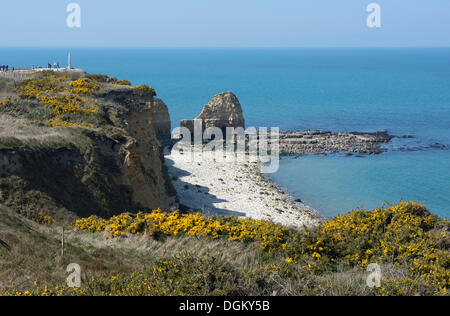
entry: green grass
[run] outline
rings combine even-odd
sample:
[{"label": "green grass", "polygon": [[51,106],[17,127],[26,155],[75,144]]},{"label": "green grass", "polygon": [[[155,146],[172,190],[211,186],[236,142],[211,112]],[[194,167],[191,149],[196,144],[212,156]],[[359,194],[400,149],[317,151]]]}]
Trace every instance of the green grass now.
[{"label": "green grass", "polygon": [[[91,280],[88,294],[95,295],[101,294],[101,290],[111,286],[110,278],[115,275],[122,284],[137,284],[145,279],[152,279],[155,286],[153,294],[177,294],[182,293],[188,295],[273,295],[346,294],[371,294],[362,281],[364,276],[359,272],[354,274],[349,271],[316,277],[312,274],[296,274],[296,267],[283,264],[283,258],[275,254],[270,255],[260,250],[257,244],[231,242],[222,239],[218,240],[199,239],[192,237],[171,237],[155,240],[148,236],[133,237],[111,240],[101,233],[81,233],[66,227],[65,258],[60,258],[60,227],[40,225],[19,216],[14,211],[0,206],[0,237],[11,246],[12,252],[0,250],[0,294],[7,288],[26,289],[34,290],[34,281],[51,287],[64,286],[67,275],[65,269],[68,264],[74,262],[80,264],[85,281]],[[159,267],[163,261],[174,261],[178,268],[153,276],[153,267]],[[178,283],[172,286],[168,280]],[[267,270],[272,264],[275,268]]]}]

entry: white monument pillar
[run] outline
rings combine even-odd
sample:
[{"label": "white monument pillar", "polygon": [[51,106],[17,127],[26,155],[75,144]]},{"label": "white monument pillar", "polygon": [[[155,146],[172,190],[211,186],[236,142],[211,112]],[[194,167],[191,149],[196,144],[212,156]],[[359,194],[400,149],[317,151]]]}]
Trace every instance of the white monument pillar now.
[{"label": "white monument pillar", "polygon": [[71,62],[71,54],[69,51],[68,56],[68,68],[69,70],[72,69]]}]

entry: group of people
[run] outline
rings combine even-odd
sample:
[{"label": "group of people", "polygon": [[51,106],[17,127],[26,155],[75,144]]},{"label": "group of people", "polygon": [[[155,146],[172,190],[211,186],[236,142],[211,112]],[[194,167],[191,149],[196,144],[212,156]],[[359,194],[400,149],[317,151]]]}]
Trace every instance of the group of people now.
[{"label": "group of people", "polygon": [[[9,65],[0,65],[0,72],[14,71],[15,69],[14,67],[10,67]],[[59,69],[60,67],[59,62],[54,62],[53,64],[49,63],[48,64],[48,69],[52,69],[52,67],[55,69]],[[33,71],[35,69],[42,69],[42,67],[33,65],[32,67]]]},{"label": "group of people", "polygon": [[[54,62],[53,64],[53,68],[58,69],[56,68],[61,68],[59,66],[59,62]],[[50,63],[48,63],[48,68],[51,69],[52,68],[52,64]]]},{"label": "group of people", "polygon": [[[3,72],[7,72],[9,69],[9,65],[0,65],[0,71]],[[13,66],[11,70],[14,71],[14,67]]]},{"label": "group of people", "polygon": [[[49,62],[47,66],[48,69],[56,69],[60,68],[59,62],[54,62],[53,64]],[[33,65],[32,68],[33,70],[38,69],[43,69],[43,67],[41,66],[37,66]]]}]

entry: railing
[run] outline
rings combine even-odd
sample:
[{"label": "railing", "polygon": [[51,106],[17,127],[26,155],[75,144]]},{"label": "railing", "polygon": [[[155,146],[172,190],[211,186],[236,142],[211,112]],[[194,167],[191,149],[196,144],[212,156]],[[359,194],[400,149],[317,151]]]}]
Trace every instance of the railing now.
[{"label": "railing", "polygon": [[26,77],[34,72],[34,70],[16,70],[12,71],[12,70],[5,71],[7,72],[0,71],[0,77],[5,78],[17,80],[22,80],[26,78]]},{"label": "railing", "polygon": [[66,68],[36,68],[34,69],[21,69],[9,70],[5,72],[1,71],[0,72],[0,78],[5,78],[17,80],[22,80],[24,79],[31,74],[38,72],[44,71],[48,71],[63,72],[69,71],[73,72],[78,71],[78,72],[83,70],[77,69],[73,69],[69,70]]}]

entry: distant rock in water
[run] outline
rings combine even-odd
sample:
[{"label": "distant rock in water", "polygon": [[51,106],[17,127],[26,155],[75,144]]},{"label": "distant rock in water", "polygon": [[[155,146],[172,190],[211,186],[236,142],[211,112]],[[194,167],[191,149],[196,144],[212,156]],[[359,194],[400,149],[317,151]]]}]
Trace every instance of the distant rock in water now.
[{"label": "distant rock in water", "polygon": [[[280,132],[276,141],[279,142],[279,151],[281,155],[305,155],[310,154],[325,155],[329,153],[343,152],[348,156],[355,154],[379,154],[388,150],[382,145],[389,143],[394,136],[390,135],[385,131],[372,133],[350,132],[352,133],[334,133],[327,131],[292,131],[290,132]],[[187,128],[190,132],[192,138],[194,135],[194,126],[199,120],[202,124],[202,132],[209,127],[215,127],[220,128],[225,136],[226,128],[231,127],[236,128],[240,127],[245,128],[245,121],[243,116],[241,104],[236,96],[231,92],[225,92],[217,95],[203,108],[199,116],[191,120],[182,120],[179,126]],[[269,142],[271,146],[273,141],[269,136]]]},{"label": "distant rock in water", "polygon": [[231,92],[226,92],[217,95],[205,106],[200,114],[196,119],[202,119],[206,128],[211,127],[217,127],[221,128],[228,127],[245,127],[245,121],[243,116],[241,104],[235,95]]},{"label": "distant rock in water", "polygon": [[[232,127],[236,128],[240,127],[245,128],[245,121],[243,116],[241,104],[236,96],[231,92],[225,92],[217,95],[206,105],[204,107],[199,116],[196,117],[195,120],[201,120],[202,124],[203,130],[210,127],[216,127],[225,131],[227,127]],[[193,135],[194,127],[194,120],[182,120],[180,126],[188,128]]]}]

